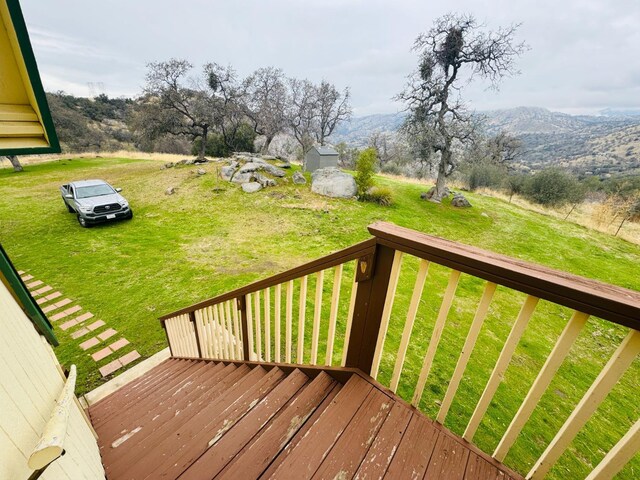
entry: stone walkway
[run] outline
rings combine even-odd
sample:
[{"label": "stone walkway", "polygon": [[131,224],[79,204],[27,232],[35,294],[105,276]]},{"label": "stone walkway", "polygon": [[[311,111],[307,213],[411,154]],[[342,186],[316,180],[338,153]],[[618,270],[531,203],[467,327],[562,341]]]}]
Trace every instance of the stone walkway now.
[{"label": "stone walkway", "polygon": [[71,338],[75,340],[82,339],[79,348],[86,352],[98,364],[102,364],[98,369],[103,378],[140,358],[140,355],[135,349],[118,357],[119,351],[131,343],[125,338],[121,337],[114,341],[110,340],[119,333],[110,327],[102,320],[95,320],[93,314],[87,311],[83,312],[82,307],[72,300],[42,281],[34,279],[33,275],[19,270],[19,274],[37,303],[53,325],[63,331],[68,331]]}]

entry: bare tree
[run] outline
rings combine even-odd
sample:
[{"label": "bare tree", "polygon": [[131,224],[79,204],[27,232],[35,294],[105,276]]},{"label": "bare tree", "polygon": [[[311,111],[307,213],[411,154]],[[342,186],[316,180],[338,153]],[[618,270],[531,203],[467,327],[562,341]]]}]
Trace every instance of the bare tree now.
[{"label": "bare tree", "polygon": [[[201,141],[198,159],[204,159],[208,133],[213,121],[213,112],[211,100],[205,91],[197,85],[196,81],[186,78],[192,66],[188,61],[179,59],[172,59],[164,62],[152,62],[147,65],[148,69],[144,91],[145,95],[142,107],[138,113],[140,118],[133,123],[140,128],[145,136],[153,136],[167,133],[186,136],[193,141],[200,137]],[[190,81],[190,86],[185,84]]]},{"label": "bare tree", "polygon": [[310,150],[314,143],[315,124],[317,112],[317,100],[316,89],[312,83],[308,80],[289,79],[289,86],[290,93],[287,114],[288,123],[292,133],[301,148],[303,157]]},{"label": "bare tree", "polygon": [[349,89],[345,88],[343,92],[339,92],[335,86],[324,80],[316,88],[317,122],[315,132],[316,140],[320,145],[324,145],[326,140],[333,132],[338,123],[348,119],[351,115],[351,108],[349,103],[350,95]]},{"label": "bare tree", "polygon": [[274,137],[278,134],[284,132],[287,126],[286,110],[287,106],[287,90],[283,70],[272,67],[266,67],[257,70],[244,80],[243,85],[245,96],[245,112],[251,123],[256,134],[265,136],[265,141],[262,147],[262,153],[268,153],[269,147]]},{"label": "bare tree", "polygon": [[465,144],[473,139],[477,131],[477,123],[465,107],[460,95],[463,82],[478,76],[488,81],[495,89],[504,76],[516,73],[514,61],[527,47],[524,43],[514,44],[514,38],[518,25],[486,33],[472,15],[446,15],[436,20],[432,28],[416,39],[413,48],[419,55],[418,69],[410,76],[408,86],[396,97],[405,103],[409,114],[402,128],[414,147],[414,153],[421,161],[431,163],[437,170],[436,189],[433,199],[439,202],[445,194],[446,179],[458,167],[458,162],[454,157],[455,144]]}]

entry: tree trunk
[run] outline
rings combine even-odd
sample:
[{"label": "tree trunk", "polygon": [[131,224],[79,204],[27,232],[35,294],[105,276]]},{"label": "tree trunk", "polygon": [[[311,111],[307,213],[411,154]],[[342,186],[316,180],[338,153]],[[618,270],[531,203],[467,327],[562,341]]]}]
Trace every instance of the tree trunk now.
[{"label": "tree trunk", "polygon": [[205,124],[203,127],[202,140],[199,153],[197,159],[201,161],[205,159],[206,148],[207,144],[208,130],[208,125]]},{"label": "tree trunk", "polygon": [[627,219],[626,215],[618,227],[614,236],[617,236],[623,225]]},{"label": "tree trunk", "polygon": [[262,150],[262,154],[268,154],[269,148],[270,145],[273,139],[273,136],[271,135],[267,135],[265,138],[265,142],[261,150]]},{"label": "tree trunk", "polygon": [[443,151],[441,154],[441,160],[438,167],[438,172],[436,180],[436,189],[433,195],[430,200],[436,202],[440,202],[446,195],[445,189],[446,187],[446,167],[448,163],[451,153]]},{"label": "tree trunk", "polygon": [[11,163],[14,169],[14,172],[22,172],[23,168],[18,159],[18,157],[14,155],[9,155],[11,156],[7,156],[7,157]]}]

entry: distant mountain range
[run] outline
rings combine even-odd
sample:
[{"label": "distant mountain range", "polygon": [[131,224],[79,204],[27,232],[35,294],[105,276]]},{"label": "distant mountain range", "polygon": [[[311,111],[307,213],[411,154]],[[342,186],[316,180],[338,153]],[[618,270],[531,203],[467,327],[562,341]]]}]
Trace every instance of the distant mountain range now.
[{"label": "distant mountain range", "polygon": [[[640,173],[640,111],[605,109],[598,115],[571,115],[537,107],[518,107],[514,108],[479,112],[485,119],[488,133],[494,134],[500,131],[506,131],[520,138],[524,145],[523,168],[537,169],[552,165],[562,166],[578,173],[588,172],[605,176],[612,174]],[[396,113],[355,117],[339,126],[331,139],[336,143],[342,141],[357,146],[364,146],[373,132],[396,133],[404,119],[405,113]]]}]

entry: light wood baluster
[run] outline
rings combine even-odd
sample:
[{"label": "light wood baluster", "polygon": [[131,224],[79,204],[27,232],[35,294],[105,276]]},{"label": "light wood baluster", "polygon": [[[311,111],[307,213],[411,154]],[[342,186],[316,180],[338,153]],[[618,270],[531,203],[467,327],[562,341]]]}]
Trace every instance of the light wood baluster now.
[{"label": "light wood baluster", "polygon": [[371,377],[377,378],[386,336],[391,314],[393,307],[401,266],[403,256],[403,252],[396,250],[394,255],[385,302],[381,319],[379,332],[371,368]]},{"label": "light wood baluster", "polygon": [[587,476],[586,480],[607,480],[613,478],[633,457],[640,449],[640,418],[613,448],[607,454],[592,472]]},{"label": "light wood baluster", "polygon": [[223,303],[218,303],[217,308],[219,313],[220,329],[222,341],[223,342],[225,358],[227,359],[231,359],[231,354],[229,338],[229,332],[227,331],[226,324],[227,323]]},{"label": "light wood baluster", "polygon": [[240,324],[238,304],[238,301],[235,299],[230,301],[232,304],[233,318],[235,329],[236,354],[236,358],[240,360],[244,358],[242,348],[242,330]]},{"label": "light wood baluster", "polygon": [[218,338],[216,333],[214,324],[212,307],[210,306],[206,308],[207,315],[209,336],[212,342],[213,357],[217,359],[221,358],[220,346],[218,342]]},{"label": "light wood baluster", "polygon": [[394,368],[390,385],[390,389],[395,393],[397,389],[408,346],[424,286],[428,272],[429,265],[429,261],[421,259],[408,311]]},{"label": "light wood baluster", "polygon": [[342,354],[341,366],[344,367],[346,363],[350,338],[356,299],[357,295],[357,291],[358,285],[356,280],[357,278],[357,268],[358,266],[357,261],[355,263],[353,281],[350,295],[350,299],[347,317],[347,323],[345,329],[345,335]]},{"label": "light wood baluster", "polygon": [[538,303],[539,298],[529,295],[526,299],[504,345],[487,384],[467,426],[463,435],[464,440],[471,442],[480,423],[508,367],[516,347]]},{"label": "light wood baluster", "polygon": [[542,479],[558,459],[618,381],[640,352],[640,331],[630,330],[630,331],[571,414],[542,455],[537,461],[527,476],[527,479]]},{"label": "light wood baluster", "polygon": [[340,264],[335,267],[331,302],[329,324],[327,340],[327,345],[325,359],[325,365],[331,366],[332,362],[336,327],[340,295],[343,268],[343,264]]},{"label": "light wood baluster", "polygon": [[202,357],[207,358],[206,346],[205,342],[206,338],[205,337],[204,328],[201,316],[199,310],[195,310],[194,313],[195,323],[195,327],[198,333],[197,337],[199,340],[200,351],[202,352]]},{"label": "light wood baluster", "polygon": [[231,312],[231,301],[224,301],[225,315],[227,323],[227,341],[229,345],[230,357],[233,360],[240,359],[236,357],[235,343],[235,337],[233,331],[232,319]]},{"label": "light wood baluster", "polygon": [[256,345],[257,361],[263,361],[262,350],[262,337],[261,314],[261,299],[260,291],[256,291],[254,294],[254,307],[255,327]]},{"label": "light wood baluster", "polygon": [[285,353],[285,359],[286,363],[291,363],[292,351],[292,323],[293,301],[293,290],[294,286],[293,279],[287,283],[286,296],[286,330],[285,334],[286,338]]},{"label": "light wood baluster", "polygon": [[247,294],[245,298],[245,305],[247,316],[248,345],[249,351],[246,357],[247,358],[252,361],[256,360],[256,356],[254,346],[253,321],[253,317],[251,299],[251,294]]},{"label": "light wood baluster", "polygon": [[589,315],[576,311],[568,322],[528,393],[502,438],[494,453],[493,457],[502,462],[546,390],[553,378],[588,319]]},{"label": "light wood baluster", "polygon": [[298,365],[303,363],[304,349],[304,336],[305,328],[306,306],[307,286],[308,276],[301,277],[300,291],[299,306],[298,329],[297,360]]},{"label": "light wood baluster", "polygon": [[222,325],[219,316],[219,312],[218,305],[214,305],[211,307],[213,314],[213,322],[217,340],[219,347],[219,354],[221,359],[227,359],[225,351],[225,346]]},{"label": "light wood baluster", "polygon": [[460,272],[456,270],[452,270],[448,282],[430,340],[416,387],[412,401],[413,406],[418,407],[432,366],[439,343],[455,294],[460,276]]},{"label": "light wood baluster", "polygon": [[265,362],[271,362],[271,316],[270,293],[270,289],[268,286],[264,291],[264,302],[265,340]]},{"label": "light wood baluster", "polygon": [[488,312],[492,299],[497,287],[496,283],[487,282],[469,331],[459,358],[436,419],[440,424],[444,424],[445,419],[456,393],[465,371],[468,362]]},{"label": "light wood baluster", "polygon": [[322,299],[324,279],[324,271],[317,272],[315,297],[314,306],[314,316],[312,334],[311,363],[313,365],[317,365],[317,361],[319,336],[322,308]]},{"label": "light wood baluster", "polygon": [[274,348],[275,360],[277,363],[281,362],[281,284],[277,284],[275,288],[274,321],[275,349]]}]

